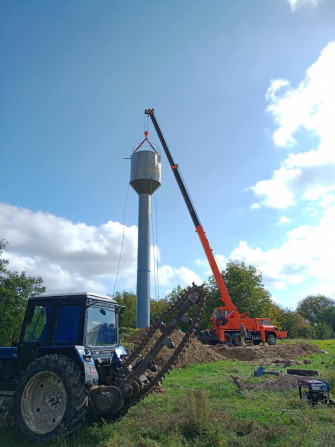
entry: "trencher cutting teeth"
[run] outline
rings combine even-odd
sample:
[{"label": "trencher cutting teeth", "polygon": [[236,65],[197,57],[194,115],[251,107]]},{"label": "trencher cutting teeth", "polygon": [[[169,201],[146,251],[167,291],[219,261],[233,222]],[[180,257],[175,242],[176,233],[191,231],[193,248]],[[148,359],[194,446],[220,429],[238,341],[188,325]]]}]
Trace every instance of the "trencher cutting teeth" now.
[{"label": "trencher cutting teeth", "polygon": [[[165,345],[165,344],[158,341],[171,335],[171,331],[176,329],[182,321],[181,317],[184,313],[185,308],[195,310],[194,314],[191,321],[188,325],[186,332],[179,343],[174,349],[170,357],[163,367],[153,376],[148,384],[142,388],[140,392],[134,399],[129,401],[121,411],[122,414],[118,414],[118,417],[124,415],[130,407],[136,404],[150,394],[159,383],[177,362],[179,355],[183,354],[188,344],[194,330],[198,324],[206,301],[206,293],[204,287],[194,285],[186,289],[184,294],[164,311],[161,316],[156,319],[143,338],[137,345],[124,364],[120,366],[117,373],[120,383],[124,380],[124,375],[129,369],[141,356],[142,351],[146,348],[152,355],[151,360],[154,360]],[[151,348],[147,346],[158,329],[161,333],[159,339]],[[164,324],[175,313],[178,324],[171,330],[171,324]],[[198,295],[196,303],[189,299],[190,296],[194,297],[196,291]],[[178,319],[178,311],[182,313]]]}]

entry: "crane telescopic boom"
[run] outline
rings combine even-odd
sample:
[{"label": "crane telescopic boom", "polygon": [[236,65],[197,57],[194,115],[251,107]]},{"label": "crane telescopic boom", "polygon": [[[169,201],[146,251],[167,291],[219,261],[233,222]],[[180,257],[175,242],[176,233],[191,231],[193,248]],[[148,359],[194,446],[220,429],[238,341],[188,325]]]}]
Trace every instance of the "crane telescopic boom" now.
[{"label": "crane telescopic boom", "polygon": [[144,114],[150,116],[165,153],[167,157],[183,197],[187,207],[204,250],[220,292],[221,296],[221,301],[224,302],[225,307],[231,315],[234,311],[238,313],[230,297],[211,249],[203,228],[190,197],[187,191],[179,171],[178,164],[175,163],[154,114],[154,109],[146,109]]}]

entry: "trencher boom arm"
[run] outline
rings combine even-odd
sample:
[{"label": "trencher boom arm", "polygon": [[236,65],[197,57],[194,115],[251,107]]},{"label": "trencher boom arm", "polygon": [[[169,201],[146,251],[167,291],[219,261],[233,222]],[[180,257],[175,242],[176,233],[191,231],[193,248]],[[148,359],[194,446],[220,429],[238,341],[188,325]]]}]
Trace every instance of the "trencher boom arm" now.
[{"label": "trencher boom arm", "polygon": [[187,207],[204,250],[220,292],[221,296],[221,301],[224,303],[225,307],[230,314],[238,311],[232,302],[214,257],[207,238],[198,216],[179,172],[178,164],[175,163],[159,126],[154,114],[154,109],[146,109],[145,114],[150,116],[165,153],[167,157]]}]

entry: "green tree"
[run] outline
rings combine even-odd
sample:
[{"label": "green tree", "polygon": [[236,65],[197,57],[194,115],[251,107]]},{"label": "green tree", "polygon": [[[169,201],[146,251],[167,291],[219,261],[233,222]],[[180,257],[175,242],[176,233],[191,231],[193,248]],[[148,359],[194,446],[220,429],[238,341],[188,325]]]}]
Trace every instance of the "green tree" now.
[{"label": "green tree", "polygon": [[168,302],[173,302],[177,300],[184,294],[185,290],[186,289],[181,288],[180,284],[179,286],[178,284],[170,293],[166,295],[165,300]]},{"label": "green tree", "polygon": [[298,312],[287,309],[284,311],[285,315],[283,323],[282,329],[288,332],[288,338],[309,338],[313,336],[313,328],[309,322],[308,324],[305,320]]},{"label": "green tree", "polygon": [[326,313],[325,317],[325,321],[331,328],[332,330],[332,334],[334,337],[335,333],[335,306],[334,306]]},{"label": "green tree", "polygon": [[[136,328],[136,295],[132,292],[122,291],[124,292],[116,292],[114,298],[120,305],[124,306],[120,314],[119,319],[119,323],[120,327],[132,328]],[[164,311],[168,304],[168,299],[163,299],[159,300],[151,299],[150,302],[150,324]]]},{"label": "green tree", "polygon": [[153,323],[165,310],[168,306],[169,304],[168,299],[164,298],[162,299],[157,300],[155,299],[151,299],[150,302],[150,322]]},{"label": "green tree", "polygon": [[328,339],[332,337],[332,327],[325,322],[323,321],[321,322],[319,322],[315,327],[314,332],[317,339],[323,340]]},{"label": "green tree", "polygon": [[269,315],[268,315],[271,319],[272,323],[279,328],[282,329],[284,325],[286,316],[286,313],[284,309],[278,305],[274,303],[272,303],[272,304]]},{"label": "green tree", "polygon": [[27,276],[25,272],[12,272],[8,270],[8,261],[2,258],[3,250],[6,244],[2,239],[0,242],[0,346],[10,346],[14,336],[19,335],[26,307],[28,297],[45,292],[45,287],[42,285],[43,281],[41,277],[33,277]]},{"label": "green tree", "polygon": [[296,311],[309,323],[314,327],[316,327],[322,323],[325,323],[329,326],[335,328],[335,300],[330,298],[323,295],[317,294],[319,295],[310,295],[305,298],[299,302]]},{"label": "green tree", "polygon": [[119,315],[119,327],[136,328],[136,295],[131,292],[124,291],[122,292],[116,292],[114,298],[118,303],[119,305],[124,306]]},{"label": "green tree", "polygon": [[4,240],[0,240],[0,274],[1,276],[5,274],[6,274],[7,270],[6,268],[9,262],[7,261],[9,260],[4,259],[1,257],[3,253],[3,249],[5,248],[5,244],[6,245]]},{"label": "green tree", "polygon": [[[262,275],[253,265],[247,265],[243,262],[235,261],[229,261],[222,273],[222,275],[232,301],[240,313],[247,312],[251,318],[258,317],[269,317],[273,306],[270,292],[265,289],[262,280]],[[206,307],[209,306],[214,310],[212,306],[215,302],[215,307],[220,307],[220,296],[216,282],[214,277],[209,277],[208,286],[209,298]]]}]

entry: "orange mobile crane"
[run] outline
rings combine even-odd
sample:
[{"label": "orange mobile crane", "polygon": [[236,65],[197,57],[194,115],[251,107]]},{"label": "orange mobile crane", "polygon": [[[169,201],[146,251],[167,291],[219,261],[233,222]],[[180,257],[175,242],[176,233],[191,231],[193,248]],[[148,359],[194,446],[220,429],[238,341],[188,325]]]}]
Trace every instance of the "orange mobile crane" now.
[{"label": "orange mobile crane", "polygon": [[277,338],[287,338],[287,332],[278,330],[271,322],[269,318],[251,318],[245,313],[240,314],[231,299],[221,274],[214,257],[207,238],[180,174],[178,165],[174,161],[154,114],[154,109],[146,109],[144,113],[150,117],[171,167],[194,224],[217,284],[223,306],[215,309],[211,320],[213,325],[213,329],[203,331],[199,334],[198,339],[206,343],[211,344],[224,343],[229,345],[233,344],[237,346],[242,345],[240,334],[241,324],[245,326],[247,333],[245,340],[252,340],[254,345],[266,342],[271,345],[275,345]]}]

